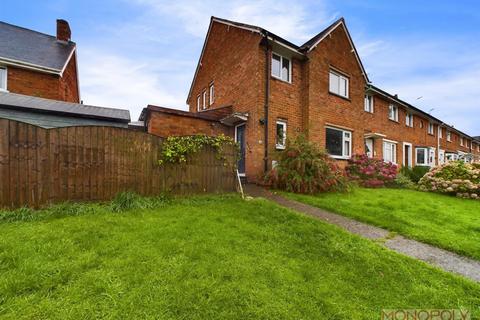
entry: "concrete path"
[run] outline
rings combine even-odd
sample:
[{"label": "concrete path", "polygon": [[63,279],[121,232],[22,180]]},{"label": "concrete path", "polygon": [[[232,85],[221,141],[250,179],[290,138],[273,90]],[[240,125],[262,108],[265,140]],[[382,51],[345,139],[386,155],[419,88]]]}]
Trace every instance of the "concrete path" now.
[{"label": "concrete path", "polygon": [[350,232],[372,240],[383,240],[385,246],[393,250],[403,254],[426,262],[447,271],[456,273],[480,283],[480,262],[433,246],[393,234],[387,230],[373,226],[336,214],[305,204],[292,200],[287,199],[255,185],[247,184],[245,187],[245,193],[250,196],[255,197],[263,197],[273,201],[283,206],[315,217],[330,223],[337,225]]}]

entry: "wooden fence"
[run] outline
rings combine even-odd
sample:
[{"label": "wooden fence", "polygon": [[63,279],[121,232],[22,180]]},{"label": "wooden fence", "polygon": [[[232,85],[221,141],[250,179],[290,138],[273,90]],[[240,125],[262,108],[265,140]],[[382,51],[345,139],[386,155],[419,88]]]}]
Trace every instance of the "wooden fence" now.
[{"label": "wooden fence", "polygon": [[140,132],[121,128],[88,126],[46,129],[23,123],[0,118],[0,207],[40,206],[45,204],[66,201],[110,200],[118,193],[124,191],[133,191],[146,196],[169,192],[181,194],[234,191],[236,187],[235,172],[235,154],[233,145],[225,149],[226,162],[230,165],[225,165],[223,160],[219,160],[214,149],[209,147],[189,157],[186,164],[157,165],[163,138]]}]

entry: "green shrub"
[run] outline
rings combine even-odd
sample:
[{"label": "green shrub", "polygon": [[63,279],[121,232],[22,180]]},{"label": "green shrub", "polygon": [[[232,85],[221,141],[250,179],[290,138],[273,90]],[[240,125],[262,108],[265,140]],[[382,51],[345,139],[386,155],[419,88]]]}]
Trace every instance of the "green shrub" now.
[{"label": "green shrub", "polygon": [[404,166],[400,169],[400,173],[409,178],[412,182],[417,183],[418,183],[423,176],[430,170],[430,167],[426,166],[416,166],[412,167]]},{"label": "green shrub", "polygon": [[265,180],[267,184],[273,187],[291,192],[313,194],[321,192],[334,191],[347,191],[349,188],[349,183],[345,176],[343,170],[339,169],[326,152],[322,151],[314,144],[308,141],[303,135],[299,135],[293,142],[288,142],[285,150],[279,152],[277,165],[266,175]]},{"label": "green shrub", "polygon": [[416,184],[407,176],[401,173],[398,173],[396,177],[393,181],[389,186],[396,188],[409,189],[416,189]]},{"label": "green shrub", "polygon": [[476,164],[469,164],[462,161],[453,161],[434,168],[423,177],[419,182],[420,189],[426,191],[430,191],[451,194],[464,198],[480,199],[480,165]]}]

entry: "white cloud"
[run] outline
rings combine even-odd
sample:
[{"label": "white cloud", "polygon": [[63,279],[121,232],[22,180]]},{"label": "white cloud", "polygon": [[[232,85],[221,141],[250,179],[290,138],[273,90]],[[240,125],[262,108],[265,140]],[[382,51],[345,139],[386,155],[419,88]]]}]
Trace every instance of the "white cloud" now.
[{"label": "white cloud", "polygon": [[163,78],[161,72],[162,66],[137,61],[118,55],[93,49],[85,48],[79,51],[80,79],[82,100],[87,104],[128,109],[131,111],[131,116],[132,120],[137,120],[141,110],[149,104],[171,107],[185,107],[185,93],[176,91],[172,92],[168,91],[166,84],[172,80],[166,74]]}]

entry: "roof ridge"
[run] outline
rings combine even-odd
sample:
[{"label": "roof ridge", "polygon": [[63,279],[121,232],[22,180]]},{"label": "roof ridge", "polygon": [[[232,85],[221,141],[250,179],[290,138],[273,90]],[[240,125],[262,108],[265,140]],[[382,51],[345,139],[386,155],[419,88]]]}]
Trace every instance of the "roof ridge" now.
[{"label": "roof ridge", "polygon": [[[56,40],[57,40],[56,36],[42,32],[28,28],[3,21],[0,21],[0,24],[8,25],[8,26],[12,27],[26,31],[38,34],[42,36],[48,37],[53,39]],[[70,40],[66,43],[70,43],[75,44],[75,42]]]},{"label": "roof ridge", "polygon": [[310,39],[300,46],[301,49],[305,49],[307,48],[315,41],[323,35],[327,33],[331,29],[339,23],[341,22],[345,23],[345,20],[343,16],[341,16],[341,17],[337,19],[325,28]]}]

